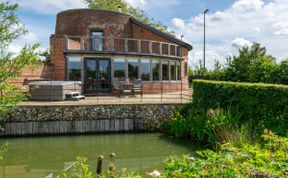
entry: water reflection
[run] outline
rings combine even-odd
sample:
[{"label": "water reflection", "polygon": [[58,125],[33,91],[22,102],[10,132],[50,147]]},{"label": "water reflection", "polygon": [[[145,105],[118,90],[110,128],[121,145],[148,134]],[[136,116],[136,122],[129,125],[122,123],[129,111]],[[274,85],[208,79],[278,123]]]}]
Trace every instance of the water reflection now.
[{"label": "water reflection", "polygon": [[[106,158],[108,158],[110,153],[115,152],[116,154],[116,162],[117,170],[120,171],[123,167],[133,171],[138,171],[142,173],[156,169],[160,169],[164,166],[163,162],[166,157],[170,155],[176,155],[188,153],[193,153],[194,149],[199,149],[199,147],[189,141],[177,140],[172,139],[157,133],[151,134],[120,134],[98,135],[70,136],[48,137],[26,138],[1,139],[0,144],[8,140],[9,144],[8,152],[5,155],[4,160],[0,162],[0,177],[6,178],[11,177],[15,178],[20,177],[27,177],[32,178],[37,177],[43,177],[52,172],[57,172],[62,170],[73,163],[77,156],[84,156],[88,158],[92,170],[96,171],[96,164],[97,156],[101,154]],[[108,162],[107,161],[103,163],[107,166]]]}]

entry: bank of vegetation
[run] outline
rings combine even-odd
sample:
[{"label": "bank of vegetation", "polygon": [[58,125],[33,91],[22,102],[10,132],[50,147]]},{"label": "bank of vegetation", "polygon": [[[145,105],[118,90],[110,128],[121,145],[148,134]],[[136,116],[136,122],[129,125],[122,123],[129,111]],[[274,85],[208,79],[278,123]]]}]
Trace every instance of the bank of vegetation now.
[{"label": "bank of vegetation", "polygon": [[[192,140],[201,142],[207,149],[198,151],[195,156],[188,155],[178,156],[172,156],[166,160],[166,164],[165,168],[161,173],[160,177],[268,177],[288,177],[288,141],[287,137],[288,125],[288,86],[284,85],[263,84],[199,80],[193,80],[193,102],[175,110],[172,119],[163,123],[162,127],[165,132],[179,139],[188,137]],[[93,177],[100,177],[90,172],[84,171],[87,166],[83,161],[78,164],[83,166],[78,167],[78,171]],[[140,174],[125,172],[117,177],[141,177]],[[106,177],[110,173],[99,176]]]},{"label": "bank of vegetation", "polygon": [[244,143],[240,145],[234,145],[229,142],[221,145],[220,149],[218,151],[206,150],[197,152],[197,158],[186,155],[179,157],[172,157],[167,160],[165,170],[161,177],[227,177],[257,177],[261,178],[268,177],[266,178],[277,177],[287,177],[288,175],[287,155],[288,147],[288,138],[280,137],[267,130],[266,129],[259,142],[254,144]]},{"label": "bank of vegetation", "polygon": [[280,63],[276,63],[275,58],[266,54],[266,49],[255,43],[253,46],[239,49],[239,55],[228,59],[228,64],[224,67],[219,66],[211,71],[201,68],[190,72],[190,77],[193,89],[193,102],[176,110],[171,120],[163,123],[163,128],[167,133],[179,138],[187,137],[193,140],[201,142],[209,149],[197,152],[197,157],[192,157],[188,155],[180,157],[172,157],[167,160],[165,170],[161,176],[166,177],[288,177],[288,138],[287,140],[288,132],[288,91],[287,80],[288,63],[286,59]]}]

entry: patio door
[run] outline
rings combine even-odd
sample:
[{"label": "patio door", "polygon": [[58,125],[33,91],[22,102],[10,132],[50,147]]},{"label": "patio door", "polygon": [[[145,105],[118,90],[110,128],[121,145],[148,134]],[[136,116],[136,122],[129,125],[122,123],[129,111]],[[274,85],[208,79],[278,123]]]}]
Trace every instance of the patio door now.
[{"label": "patio door", "polygon": [[84,89],[86,94],[96,94],[107,93],[111,92],[111,61],[110,59],[100,58],[85,58],[84,62],[85,68],[85,80]]}]

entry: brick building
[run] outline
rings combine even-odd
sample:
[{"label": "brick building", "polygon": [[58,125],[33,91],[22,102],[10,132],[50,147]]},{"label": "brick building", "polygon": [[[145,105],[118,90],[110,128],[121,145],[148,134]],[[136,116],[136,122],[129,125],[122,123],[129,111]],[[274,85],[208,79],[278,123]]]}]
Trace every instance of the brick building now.
[{"label": "brick building", "polygon": [[121,82],[129,82],[133,83],[134,80],[141,80],[144,88],[144,92],[156,92],[160,90],[171,91],[176,91],[189,86],[182,83],[188,83],[188,51],[192,50],[192,46],[176,38],[166,34],[148,26],[128,15],[121,13],[109,11],[89,9],[74,9],[61,12],[57,15],[55,33],[50,36],[51,62],[54,68],[53,79],[57,80],[82,81],[83,85],[83,90],[85,94],[101,94],[113,92],[113,88]]}]

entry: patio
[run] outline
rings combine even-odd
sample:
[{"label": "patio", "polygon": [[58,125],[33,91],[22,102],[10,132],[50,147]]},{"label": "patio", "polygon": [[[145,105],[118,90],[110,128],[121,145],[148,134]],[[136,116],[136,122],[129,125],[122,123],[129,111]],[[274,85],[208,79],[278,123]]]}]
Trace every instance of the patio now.
[{"label": "patio", "polygon": [[185,103],[191,101],[191,91],[189,90],[185,90],[187,91],[177,92],[162,93],[152,94],[143,94],[142,98],[141,95],[117,97],[118,96],[88,96],[83,100],[76,101],[71,100],[61,101],[26,101],[19,104],[19,105],[24,106],[53,106],[64,105],[62,106],[71,105],[97,105],[130,104],[141,104],[139,103],[148,104],[155,104],[180,103],[178,104]]}]

